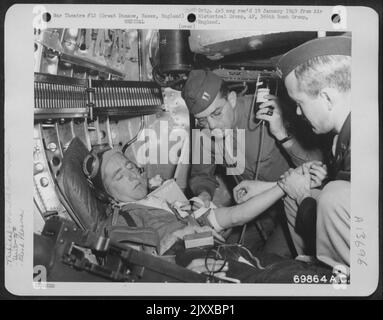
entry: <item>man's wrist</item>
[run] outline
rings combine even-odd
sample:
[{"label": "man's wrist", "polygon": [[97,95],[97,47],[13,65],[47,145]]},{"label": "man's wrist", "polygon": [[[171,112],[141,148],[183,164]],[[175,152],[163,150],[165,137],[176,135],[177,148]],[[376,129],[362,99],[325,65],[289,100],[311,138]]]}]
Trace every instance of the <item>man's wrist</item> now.
[{"label": "man's wrist", "polygon": [[210,227],[218,232],[220,232],[224,230],[224,229],[218,222],[216,217],[215,212],[213,209],[209,209],[199,217],[196,220],[201,227],[205,226],[209,226]]},{"label": "man's wrist", "polygon": [[283,196],[287,195],[284,185],[281,179],[277,181],[276,186],[281,192],[282,192]]},{"label": "man's wrist", "polygon": [[283,144],[288,141],[290,141],[293,137],[290,135],[285,134],[287,135],[277,138],[276,139],[276,140],[278,144]]},{"label": "man's wrist", "polygon": [[219,223],[216,216],[214,209],[211,209],[208,214],[207,216],[207,220],[208,220],[212,228],[218,232],[220,232],[224,230],[224,229]]},{"label": "man's wrist", "polygon": [[278,132],[273,133],[275,139],[277,140],[281,140],[288,136],[289,136],[289,134],[285,128],[283,128],[277,131]]},{"label": "man's wrist", "polygon": [[278,199],[279,198],[282,198],[286,196],[287,195],[283,188],[279,185],[277,184],[271,189],[274,189],[277,194]]}]

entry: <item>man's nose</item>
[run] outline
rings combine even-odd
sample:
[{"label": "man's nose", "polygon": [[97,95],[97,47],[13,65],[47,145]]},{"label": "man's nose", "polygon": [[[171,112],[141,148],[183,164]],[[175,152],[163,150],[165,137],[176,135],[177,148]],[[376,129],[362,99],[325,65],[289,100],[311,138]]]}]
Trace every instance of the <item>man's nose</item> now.
[{"label": "man's nose", "polygon": [[301,108],[299,107],[297,107],[296,110],[296,114],[299,116],[303,115],[302,114]]},{"label": "man's nose", "polygon": [[207,117],[207,119],[208,125],[210,130],[212,130],[216,128],[216,123],[211,117]]}]

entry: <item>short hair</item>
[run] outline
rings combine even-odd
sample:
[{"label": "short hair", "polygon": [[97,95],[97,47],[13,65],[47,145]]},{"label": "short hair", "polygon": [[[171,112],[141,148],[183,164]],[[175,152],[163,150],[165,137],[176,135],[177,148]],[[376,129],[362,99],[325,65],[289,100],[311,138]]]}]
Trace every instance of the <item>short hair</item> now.
[{"label": "short hair", "polygon": [[219,91],[221,98],[227,99],[229,92],[230,91],[228,86],[226,82],[224,81],[222,81]]},{"label": "short hair", "polygon": [[294,70],[298,83],[299,89],[309,95],[313,96],[317,96],[322,89],[326,87],[334,88],[342,92],[348,92],[351,88],[351,57],[342,55],[328,55],[322,56],[315,57],[300,65]]}]

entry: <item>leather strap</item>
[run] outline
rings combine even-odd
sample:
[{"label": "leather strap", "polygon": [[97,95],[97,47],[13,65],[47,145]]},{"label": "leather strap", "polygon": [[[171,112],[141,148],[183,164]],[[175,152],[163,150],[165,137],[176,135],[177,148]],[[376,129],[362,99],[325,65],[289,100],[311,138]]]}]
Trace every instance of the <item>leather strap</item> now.
[{"label": "leather strap", "polygon": [[281,144],[281,145],[286,142],[292,139],[293,137],[290,135],[288,135],[288,136],[280,140],[275,140],[279,143],[277,144]]},{"label": "leather strap", "polygon": [[129,242],[141,245],[145,245],[150,246],[156,248],[157,252],[160,252],[160,240],[157,232],[152,228],[144,228],[132,227],[119,225],[117,226],[112,226],[108,228],[108,233],[111,240],[121,243],[125,242]]}]

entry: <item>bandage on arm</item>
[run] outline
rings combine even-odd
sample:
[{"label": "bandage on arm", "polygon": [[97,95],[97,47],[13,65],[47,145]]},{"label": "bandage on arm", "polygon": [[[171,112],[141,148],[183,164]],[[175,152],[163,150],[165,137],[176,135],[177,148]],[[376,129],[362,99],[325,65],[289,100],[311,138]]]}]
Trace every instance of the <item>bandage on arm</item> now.
[{"label": "bandage on arm", "polygon": [[220,224],[218,222],[216,218],[214,208],[205,209],[205,212],[196,216],[196,219],[198,223],[202,226],[208,226],[214,229],[215,231],[220,232],[224,230]]},{"label": "bandage on arm", "polygon": [[207,217],[208,221],[209,221],[212,228],[218,232],[220,232],[224,230],[224,229],[218,222],[216,218],[215,209],[211,209],[209,215]]}]

